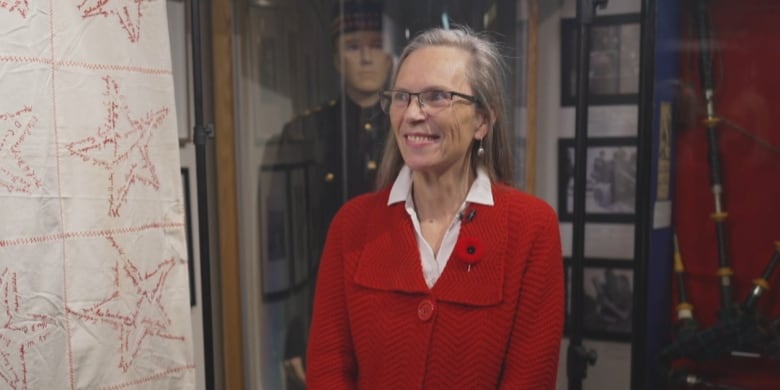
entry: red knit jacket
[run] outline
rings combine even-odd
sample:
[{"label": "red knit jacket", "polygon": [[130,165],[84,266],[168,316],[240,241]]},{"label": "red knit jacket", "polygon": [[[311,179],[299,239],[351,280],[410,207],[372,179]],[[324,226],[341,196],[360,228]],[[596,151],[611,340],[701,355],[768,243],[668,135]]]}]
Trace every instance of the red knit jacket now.
[{"label": "red knit jacket", "polygon": [[424,280],[414,229],[402,202],[387,206],[389,189],[355,198],[344,205],[331,224],[318,275],[313,318],[308,348],[307,387],[314,390],[356,389],[554,389],[563,324],[564,280],[558,222],[554,211],[544,202],[506,186],[493,184],[494,206],[470,205],[476,212],[473,219],[462,224],[459,240],[468,237],[482,244],[482,259],[469,269],[456,249],[434,287],[429,289]]}]

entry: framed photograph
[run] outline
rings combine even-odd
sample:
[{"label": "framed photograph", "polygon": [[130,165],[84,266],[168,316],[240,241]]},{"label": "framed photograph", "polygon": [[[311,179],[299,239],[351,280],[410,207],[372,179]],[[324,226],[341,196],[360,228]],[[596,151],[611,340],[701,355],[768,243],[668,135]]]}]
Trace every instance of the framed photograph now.
[{"label": "framed photograph", "polygon": [[286,172],[281,169],[261,167],[259,171],[258,179],[259,183],[258,187],[261,266],[261,272],[263,299],[269,301],[284,298],[290,289],[292,255],[290,241],[291,223],[289,219],[288,208],[289,199],[285,190],[288,186]]},{"label": "framed photograph", "polygon": [[[584,227],[584,257],[591,258],[610,259],[614,261],[633,261],[634,256],[635,226],[633,223],[609,223],[587,222]],[[560,222],[561,241],[564,257],[571,257],[573,246],[573,224],[570,222]]]},{"label": "framed photograph", "polygon": [[[595,17],[593,21],[590,42],[589,105],[637,104],[639,87],[640,27],[640,14],[619,14]],[[577,21],[572,18],[566,18],[561,20],[561,106],[571,106],[576,104],[577,38]]]},{"label": "framed photograph", "polygon": [[288,177],[288,191],[290,203],[290,213],[292,222],[290,235],[292,239],[292,247],[291,252],[293,256],[292,270],[294,287],[300,287],[306,283],[309,276],[309,270],[310,242],[308,232],[309,221],[308,192],[306,188],[307,180],[307,176],[306,165],[303,164],[291,165],[287,171]]},{"label": "framed photograph", "polygon": [[[593,222],[633,222],[635,214],[637,149],[635,137],[621,137],[619,138],[591,138],[587,140],[585,205],[586,221]],[[558,213],[561,221],[571,221],[573,217],[574,193],[574,139],[565,138],[559,139],[558,154]]]},{"label": "framed photograph", "polygon": [[[592,339],[612,341],[630,341],[632,328],[633,292],[633,269],[630,263],[624,263],[607,260],[585,258],[584,262],[583,279],[583,336]],[[572,297],[571,268],[571,258],[564,258],[566,281],[566,331],[568,335],[569,329]]]},{"label": "framed photograph", "polygon": [[185,167],[181,167],[181,178],[183,194],[183,199],[185,226],[185,234],[188,263],[189,288],[190,294],[190,306],[196,306],[196,295],[194,264],[194,241],[191,212],[192,208],[191,204],[189,172],[189,168]]}]

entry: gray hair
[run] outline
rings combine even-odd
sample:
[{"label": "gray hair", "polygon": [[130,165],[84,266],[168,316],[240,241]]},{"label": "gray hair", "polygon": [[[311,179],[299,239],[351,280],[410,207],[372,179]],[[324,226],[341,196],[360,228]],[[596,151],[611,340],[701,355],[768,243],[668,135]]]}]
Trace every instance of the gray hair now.
[{"label": "gray hair", "polygon": [[[472,55],[466,71],[466,77],[474,94],[480,101],[479,109],[483,110],[493,124],[482,141],[485,152],[482,157],[477,157],[478,142],[472,142],[471,167],[475,171],[478,166],[483,167],[492,181],[513,185],[513,173],[512,144],[506,112],[505,86],[506,74],[506,64],[497,44],[486,35],[477,33],[465,26],[459,26],[454,29],[433,28],[425,31],[413,38],[403,50],[393,75],[391,85],[395,85],[398,70],[411,53],[419,49],[432,46],[443,46],[461,48]],[[393,183],[404,163],[393,132],[389,131],[381,163],[377,176],[377,188],[382,188]]]}]

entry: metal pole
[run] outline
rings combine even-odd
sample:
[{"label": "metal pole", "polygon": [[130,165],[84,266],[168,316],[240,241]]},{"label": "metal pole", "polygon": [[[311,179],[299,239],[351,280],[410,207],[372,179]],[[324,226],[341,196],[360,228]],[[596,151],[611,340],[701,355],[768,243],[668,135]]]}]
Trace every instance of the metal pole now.
[{"label": "metal pole", "polygon": [[215,388],[214,375],[213,332],[212,324],[210,256],[207,191],[206,142],[213,134],[213,128],[212,124],[204,125],[203,111],[201,35],[200,0],[191,0],[192,47],[193,65],[194,134],[193,138],[196,150],[196,170],[198,202],[199,249],[201,280],[202,323],[203,327],[204,351],[205,389],[211,390]]},{"label": "metal pole", "polygon": [[607,0],[577,0],[577,70],[576,74],[577,84],[577,92],[575,122],[575,149],[573,222],[571,294],[572,300],[569,321],[569,344],[567,352],[567,373],[569,390],[582,390],[582,381],[587,375],[587,366],[595,364],[596,358],[595,351],[587,350],[582,344],[583,304],[583,277],[585,210],[585,187],[586,183],[588,103],[589,97],[590,35],[590,29],[597,5],[602,8],[606,6]]},{"label": "metal pole", "polygon": [[656,350],[654,345],[648,345],[648,293],[649,261],[651,250],[651,236],[653,228],[651,188],[653,131],[655,62],[655,0],[642,0],[640,34],[640,50],[639,121],[637,147],[636,216],[634,242],[634,290],[632,320],[631,369],[631,388],[647,388],[650,373],[655,362],[655,358],[647,355],[654,354]]}]

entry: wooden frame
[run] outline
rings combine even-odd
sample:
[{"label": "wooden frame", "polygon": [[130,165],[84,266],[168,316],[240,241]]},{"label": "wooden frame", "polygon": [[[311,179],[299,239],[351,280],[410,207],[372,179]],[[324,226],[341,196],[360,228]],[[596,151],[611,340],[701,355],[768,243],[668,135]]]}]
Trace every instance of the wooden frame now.
[{"label": "wooden frame", "polygon": [[538,0],[527,0],[528,11],[527,44],[527,59],[526,78],[527,86],[526,91],[527,130],[525,144],[525,152],[524,165],[525,169],[523,186],[526,191],[532,194],[536,194],[536,157],[537,139],[538,105],[537,97],[538,93],[538,53],[539,5]]},{"label": "wooden frame", "polygon": [[[590,88],[589,105],[638,104],[639,89],[639,48],[640,14],[620,14],[596,17],[593,22],[591,31]],[[561,106],[572,106],[576,104],[576,55],[577,29],[576,18],[561,19]]]},{"label": "wooden frame", "polygon": [[240,268],[238,239],[237,192],[237,173],[235,155],[235,126],[233,57],[233,0],[211,0],[209,13],[201,13],[210,16],[211,36],[211,53],[213,96],[211,102],[214,111],[215,131],[215,144],[216,182],[213,187],[220,189],[220,200],[217,204],[218,226],[218,264],[215,268],[220,278],[220,287],[218,298],[214,300],[214,305],[219,305],[222,320],[215,329],[221,331],[220,337],[215,337],[217,346],[215,350],[223,352],[221,356],[212,356],[216,361],[217,388],[236,389],[244,389],[244,366],[242,328]]}]

